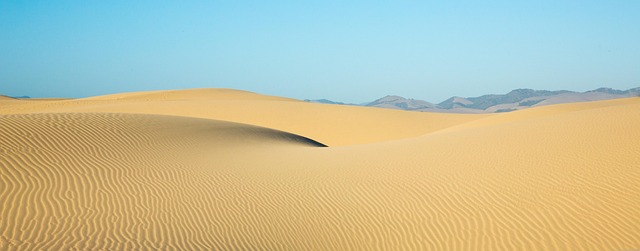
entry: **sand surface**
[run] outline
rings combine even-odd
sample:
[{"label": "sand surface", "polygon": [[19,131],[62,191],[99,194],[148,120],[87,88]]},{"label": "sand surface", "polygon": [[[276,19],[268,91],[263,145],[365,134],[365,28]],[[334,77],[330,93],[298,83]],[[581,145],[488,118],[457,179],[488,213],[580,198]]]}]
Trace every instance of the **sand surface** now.
[{"label": "sand surface", "polygon": [[317,104],[226,89],[181,90],[118,94],[76,100],[0,100],[0,250],[311,250],[640,250],[640,98],[635,98],[546,106],[508,113],[475,115],[422,113],[360,107]]},{"label": "sand surface", "polygon": [[224,89],[195,89],[182,91],[161,91],[118,94],[81,99],[52,102],[18,102],[13,106],[0,106],[0,114],[39,113],[45,112],[54,113],[74,113],[101,112],[170,115],[222,120],[273,128],[309,137],[331,146],[336,146],[371,143],[418,136],[454,125],[481,118],[485,115],[467,115],[398,111],[365,107],[316,104],[292,99],[261,95],[249,92]]}]

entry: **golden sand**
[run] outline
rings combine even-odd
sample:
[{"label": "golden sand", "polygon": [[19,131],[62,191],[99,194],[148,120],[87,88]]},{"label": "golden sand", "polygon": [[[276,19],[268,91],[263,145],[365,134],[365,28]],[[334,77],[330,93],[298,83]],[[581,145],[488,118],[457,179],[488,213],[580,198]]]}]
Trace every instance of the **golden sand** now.
[{"label": "golden sand", "polygon": [[77,100],[34,101],[2,99],[0,108],[0,250],[136,250],[140,249],[345,250],[625,250],[640,249],[640,98],[546,106],[508,113],[483,115],[437,114],[309,103],[222,88],[118,94]]}]

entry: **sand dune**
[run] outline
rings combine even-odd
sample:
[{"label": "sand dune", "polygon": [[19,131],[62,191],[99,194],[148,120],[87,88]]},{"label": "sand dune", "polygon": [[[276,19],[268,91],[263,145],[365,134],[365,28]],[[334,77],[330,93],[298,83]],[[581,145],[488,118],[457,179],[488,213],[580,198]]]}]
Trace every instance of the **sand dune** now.
[{"label": "sand dune", "polygon": [[152,114],[182,116],[222,120],[255,125],[276,129],[310,137],[331,146],[338,146],[370,143],[415,137],[461,123],[481,118],[486,115],[467,115],[432,113],[423,113],[386,110],[366,107],[314,104],[291,99],[260,95],[254,93],[224,89],[194,89],[196,90],[162,91],[118,94],[74,100],[28,103],[6,108],[0,107],[0,114],[55,112],[60,113],[95,112]]},{"label": "sand dune", "polygon": [[0,105],[7,104],[15,103],[16,99],[8,96],[0,95]]},{"label": "sand dune", "polygon": [[85,98],[81,100],[140,100],[147,101],[170,100],[174,101],[179,100],[186,100],[190,101],[201,100],[253,100],[253,101],[260,100],[294,101],[300,101],[288,98],[264,95],[251,92],[231,89],[217,88],[203,88],[199,89],[176,90],[162,91],[153,91],[139,92],[123,93],[100,96]]},{"label": "sand dune", "polygon": [[542,107],[534,109],[527,109],[509,113],[493,114],[479,119],[473,120],[446,128],[437,132],[449,132],[457,130],[469,129],[470,128],[491,126],[514,122],[527,121],[539,118],[548,117],[559,115],[566,113],[603,107],[623,105],[633,104],[638,102],[639,98],[622,98],[620,99],[616,99],[593,102],[585,102],[575,103],[559,104],[547,107]]},{"label": "sand dune", "polygon": [[[239,180],[232,166],[242,158],[259,156],[263,150],[278,151],[279,147],[304,146],[323,146],[318,143],[303,137],[268,129],[231,123],[197,119],[148,115],[94,114],[31,114],[2,116],[0,120],[0,134],[3,140],[0,162],[3,188],[0,193],[0,199],[3,203],[1,213],[2,247],[12,249],[82,250],[155,248],[166,247],[183,249],[226,247],[235,237],[216,232],[234,225],[233,218],[224,215],[231,213],[252,213],[234,210],[242,207],[244,198],[240,197],[242,190],[251,189],[252,182]],[[235,224],[252,222],[242,222],[243,215],[232,215],[239,218]],[[238,248],[243,248],[244,243],[238,243]]]},{"label": "sand dune", "polygon": [[[0,108],[0,181],[0,249],[16,250],[31,249],[129,249],[350,250],[627,250],[640,248],[640,120],[640,98],[540,107],[516,112],[486,116],[419,113],[313,104],[232,91],[194,90],[189,93],[181,92],[99,97],[94,100],[60,101]],[[346,136],[360,126],[368,134],[370,122],[384,123],[385,119],[398,119],[381,125],[384,135]],[[346,145],[338,147],[321,147],[325,142],[309,135],[288,133],[296,130]],[[239,121],[257,121],[279,130],[223,121],[229,117]],[[343,125],[346,129],[317,133],[316,131]],[[408,132],[402,132],[402,124],[413,122],[423,127],[407,124]],[[302,112],[317,112],[318,119]],[[319,123],[305,124],[307,118]],[[151,115],[169,113],[179,116]]]}]

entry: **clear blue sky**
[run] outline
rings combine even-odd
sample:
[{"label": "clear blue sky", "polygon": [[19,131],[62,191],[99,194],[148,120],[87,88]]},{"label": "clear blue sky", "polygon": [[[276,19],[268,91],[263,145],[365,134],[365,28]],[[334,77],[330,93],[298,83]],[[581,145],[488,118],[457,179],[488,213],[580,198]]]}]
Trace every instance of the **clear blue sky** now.
[{"label": "clear blue sky", "polygon": [[516,88],[586,90],[604,86],[622,89],[640,86],[640,0],[586,1],[325,1],[8,1],[0,1],[0,92],[9,95],[80,97],[130,91],[206,87],[224,87],[297,98],[324,98],[348,102],[365,102],[390,94],[439,102],[451,96],[473,96],[489,93],[503,93]]}]

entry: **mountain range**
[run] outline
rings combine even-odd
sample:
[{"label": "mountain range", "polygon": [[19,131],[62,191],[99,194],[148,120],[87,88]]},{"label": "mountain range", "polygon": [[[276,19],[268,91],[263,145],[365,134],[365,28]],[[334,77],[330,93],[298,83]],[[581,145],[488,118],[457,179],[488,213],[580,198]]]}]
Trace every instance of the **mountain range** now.
[{"label": "mountain range", "polygon": [[618,90],[610,88],[600,88],[584,92],[579,92],[563,90],[553,91],[546,90],[518,89],[513,90],[506,94],[491,94],[468,98],[454,96],[437,104],[422,100],[409,98],[393,95],[389,95],[368,103],[362,104],[351,104],[333,101],[325,99],[313,100],[304,100],[309,102],[330,104],[353,105],[384,108],[415,111],[434,112],[461,113],[485,113],[506,112],[524,109],[532,107],[547,105],[564,103],[603,100],[629,97],[640,96],[640,87],[624,90]]}]

